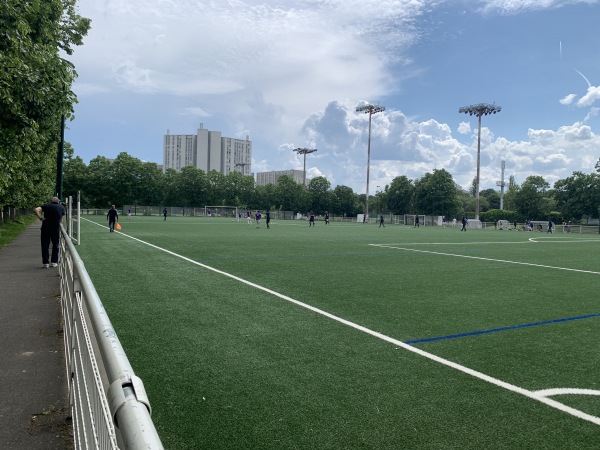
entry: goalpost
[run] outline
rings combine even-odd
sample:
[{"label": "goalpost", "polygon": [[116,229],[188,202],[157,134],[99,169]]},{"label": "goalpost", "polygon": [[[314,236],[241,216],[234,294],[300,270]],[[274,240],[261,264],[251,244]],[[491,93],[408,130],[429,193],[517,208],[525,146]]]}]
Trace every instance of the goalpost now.
[{"label": "goalpost", "polygon": [[238,214],[238,207],[234,206],[219,206],[204,206],[204,217],[222,217],[237,218]]},{"label": "goalpost", "polygon": [[404,217],[404,225],[413,226],[415,225],[415,220],[417,216],[419,219],[419,225],[424,227],[425,223],[425,216],[423,215],[415,215],[405,214]]}]

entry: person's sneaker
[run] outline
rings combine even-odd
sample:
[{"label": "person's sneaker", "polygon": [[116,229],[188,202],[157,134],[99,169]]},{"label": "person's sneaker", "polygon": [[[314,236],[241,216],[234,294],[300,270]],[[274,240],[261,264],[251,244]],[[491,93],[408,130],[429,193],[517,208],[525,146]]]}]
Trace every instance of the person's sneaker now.
[{"label": "person's sneaker", "polygon": [[49,269],[49,264],[43,264],[43,268],[47,269],[48,267]]},{"label": "person's sneaker", "polygon": [[58,266],[58,264],[56,263],[52,263],[51,262],[50,267],[54,267],[53,268]]}]

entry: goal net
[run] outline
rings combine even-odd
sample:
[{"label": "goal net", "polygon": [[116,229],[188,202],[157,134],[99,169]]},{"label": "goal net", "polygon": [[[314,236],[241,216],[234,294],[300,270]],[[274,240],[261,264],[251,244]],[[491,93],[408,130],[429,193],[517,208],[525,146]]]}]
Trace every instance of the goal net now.
[{"label": "goal net", "polygon": [[417,224],[417,217],[418,219],[418,225],[420,226],[424,226],[425,224],[425,216],[423,215],[411,215],[405,214],[404,217],[404,224],[410,226],[416,226]]},{"label": "goal net", "polygon": [[204,213],[205,217],[221,217],[236,218],[238,215],[238,208],[235,206],[205,206]]}]

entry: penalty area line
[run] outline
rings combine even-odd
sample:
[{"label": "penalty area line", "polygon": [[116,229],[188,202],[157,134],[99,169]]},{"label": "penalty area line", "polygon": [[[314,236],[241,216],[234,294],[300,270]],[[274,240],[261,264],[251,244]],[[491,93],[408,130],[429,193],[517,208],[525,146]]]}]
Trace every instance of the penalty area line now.
[{"label": "penalty area line", "polygon": [[367,244],[370,246],[382,248],[387,248],[395,250],[401,250],[410,252],[430,254],[437,255],[471,259],[509,264],[524,265],[524,266],[535,267],[558,270],[592,274],[596,275],[600,275],[600,272],[578,269],[569,268],[524,262],[499,259],[490,258],[467,255],[456,254],[444,252],[439,252],[428,250],[424,250],[402,247],[386,244]]},{"label": "penalty area line", "polygon": [[[391,337],[370,329],[285,295],[232,274],[196,261],[184,256],[119,231],[119,234],[135,241],[213,272],[234,280],[274,296],[359,331],[438,363],[489,383],[537,401],[575,417],[595,424],[600,426],[600,418],[563,404],[545,396],[544,391],[534,392],[503,381],[441,357],[412,346]],[[106,228],[105,226],[92,222],[96,225]]]}]

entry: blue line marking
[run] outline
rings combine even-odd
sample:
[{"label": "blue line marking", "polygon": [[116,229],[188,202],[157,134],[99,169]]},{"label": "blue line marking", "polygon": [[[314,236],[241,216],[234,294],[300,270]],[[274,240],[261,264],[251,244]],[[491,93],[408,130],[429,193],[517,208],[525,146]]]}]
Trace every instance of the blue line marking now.
[{"label": "blue line marking", "polygon": [[504,327],[458,334],[436,337],[404,341],[404,343],[410,345],[427,342],[451,339],[465,337],[487,334],[517,329],[564,322],[587,319],[596,317],[600,317],[600,313],[591,314],[580,316],[565,318],[537,322]]}]

